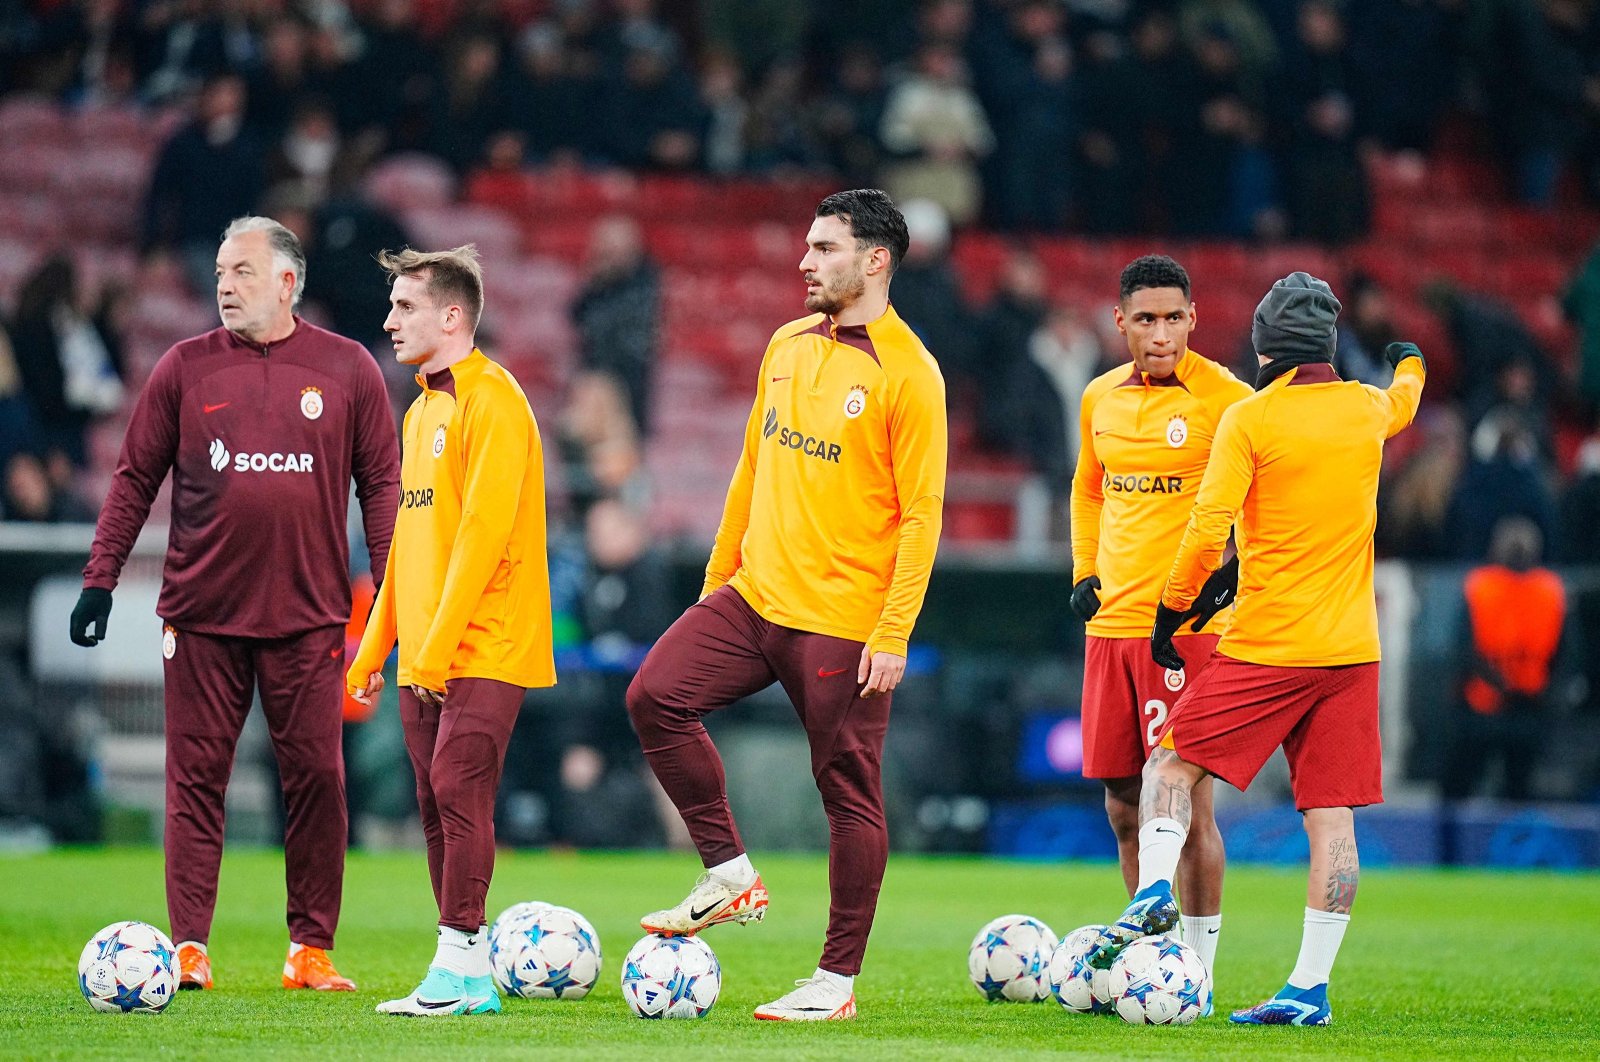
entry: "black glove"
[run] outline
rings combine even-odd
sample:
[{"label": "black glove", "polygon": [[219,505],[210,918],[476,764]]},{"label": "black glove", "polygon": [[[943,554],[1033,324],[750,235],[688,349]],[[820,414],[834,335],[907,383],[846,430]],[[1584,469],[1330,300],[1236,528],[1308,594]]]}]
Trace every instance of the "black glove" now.
[{"label": "black glove", "polygon": [[1219,612],[1233,602],[1237,587],[1239,562],[1237,554],[1209,576],[1202,587],[1190,613],[1197,617],[1191,630],[1198,633]]},{"label": "black glove", "polygon": [[1098,576],[1089,576],[1075,584],[1070,596],[1070,605],[1075,614],[1086,623],[1094,617],[1101,604],[1097,591],[1102,585]]},{"label": "black glove", "polygon": [[1173,645],[1173,637],[1181,625],[1194,614],[1193,610],[1182,612],[1168,608],[1162,603],[1158,603],[1156,611],[1155,621],[1151,636],[1151,657],[1158,665],[1173,671],[1181,671],[1184,667],[1184,660],[1176,651]]},{"label": "black glove", "polygon": [[[105,638],[108,620],[112,605],[112,591],[99,588],[84,588],[71,614],[70,623],[70,635],[72,642],[80,646],[92,647]],[[91,623],[94,629],[92,634],[88,633]]]},{"label": "black glove", "polygon": [[1391,342],[1384,348],[1384,355],[1392,368],[1397,368],[1401,361],[1409,357],[1415,357],[1421,360],[1426,371],[1426,362],[1418,346],[1410,342]]}]

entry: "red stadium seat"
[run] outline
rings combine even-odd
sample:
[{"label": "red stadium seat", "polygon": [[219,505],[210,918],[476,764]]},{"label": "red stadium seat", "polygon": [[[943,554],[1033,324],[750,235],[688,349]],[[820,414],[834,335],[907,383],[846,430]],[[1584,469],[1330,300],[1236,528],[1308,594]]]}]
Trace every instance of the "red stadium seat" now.
[{"label": "red stadium seat", "polygon": [[452,203],[456,196],[456,178],[448,166],[436,157],[417,153],[409,153],[392,156],[377,163],[363,180],[363,191],[370,198],[393,213],[402,214],[415,208],[440,208]]}]

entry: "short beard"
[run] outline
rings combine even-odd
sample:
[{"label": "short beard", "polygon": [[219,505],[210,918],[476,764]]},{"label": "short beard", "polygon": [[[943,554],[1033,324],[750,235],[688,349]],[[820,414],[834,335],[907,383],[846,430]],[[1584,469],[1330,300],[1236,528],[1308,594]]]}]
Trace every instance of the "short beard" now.
[{"label": "short beard", "polygon": [[812,313],[822,313],[830,317],[835,316],[858,300],[864,294],[866,285],[864,271],[859,270],[841,280],[839,289],[832,289],[825,284],[817,294],[807,296],[804,305]]}]

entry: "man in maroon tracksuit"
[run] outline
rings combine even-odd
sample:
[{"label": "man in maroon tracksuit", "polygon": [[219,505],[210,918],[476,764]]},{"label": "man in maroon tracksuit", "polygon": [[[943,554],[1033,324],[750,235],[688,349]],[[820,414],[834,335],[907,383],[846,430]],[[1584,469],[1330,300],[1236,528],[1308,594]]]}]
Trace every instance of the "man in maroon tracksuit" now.
[{"label": "man in maroon tracksuit", "polygon": [[398,504],[400,454],[380,369],[364,347],[303,321],[292,313],[304,287],[305,257],[296,236],[271,219],[247,216],[230,224],[217,257],[217,298],[223,327],[173,346],[158,362],[133,411],[71,622],[72,641],[90,647],[104,637],[113,589],[168,470],[174,477],[169,545],[158,609],[164,625],[166,732],[166,880],[171,936],[179,942],[180,988],[211,988],[213,981],[206,949],[213,916],[224,831],[224,799],[237,741],[257,688],[282,776],[286,815],[285,846],[290,945],[282,982],[286,988],[355,989],[329,961],[340,904],[347,831],[341,740],[345,630],[351,607],[346,519],[351,478],[356,482],[374,574],[383,573]]}]

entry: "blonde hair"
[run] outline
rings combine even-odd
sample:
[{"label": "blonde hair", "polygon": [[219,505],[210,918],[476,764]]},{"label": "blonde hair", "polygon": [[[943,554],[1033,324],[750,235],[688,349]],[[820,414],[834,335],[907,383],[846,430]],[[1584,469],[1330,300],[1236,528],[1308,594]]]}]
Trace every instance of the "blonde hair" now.
[{"label": "blonde hair", "polygon": [[484,302],[482,272],[479,262],[480,256],[474,244],[466,244],[447,251],[423,252],[408,247],[398,252],[383,250],[376,257],[380,266],[390,274],[390,284],[397,277],[406,276],[424,280],[430,297],[440,306],[459,305],[465,312],[474,331],[481,317]]}]

